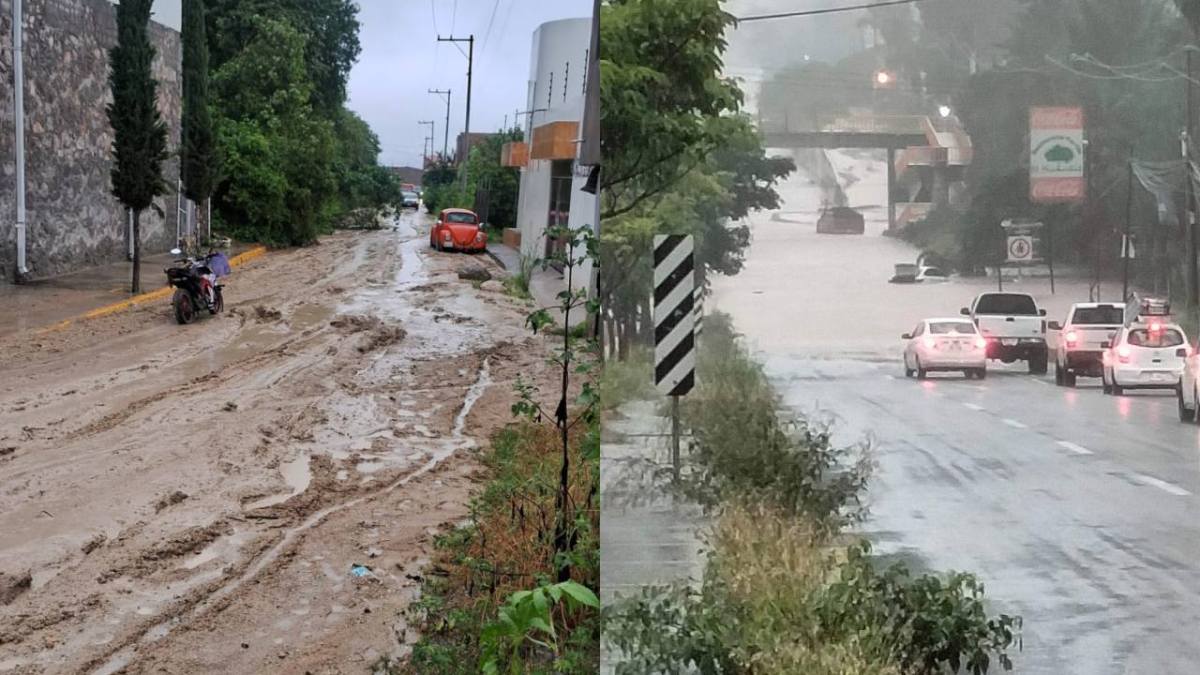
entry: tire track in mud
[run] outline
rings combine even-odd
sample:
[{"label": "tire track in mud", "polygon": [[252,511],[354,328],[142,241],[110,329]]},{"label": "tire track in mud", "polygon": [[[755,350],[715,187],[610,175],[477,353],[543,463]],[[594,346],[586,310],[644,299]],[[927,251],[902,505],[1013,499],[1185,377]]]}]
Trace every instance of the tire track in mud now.
[{"label": "tire track in mud", "polygon": [[208,590],[205,597],[196,599],[188,607],[175,607],[176,616],[164,622],[153,625],[132,640],[86,665],[84,669],[96,675],[113,675],[132,665],[135,653],[140,646],[167,638],[176,629],[209,612],[220,612],[233,601],[233,597],[245,584],[259,575],[273,562],[298,545],[307,532],[323,523],[330,516],[388,494],[431,472],[463,450],[475,445],[476,441],[463,435],[467,417],[475,404],[491,384],[489,356],[485,356],[475,381],[468,390],[458,411],[446,450],[431,457],[422,465],[392,481],[381,489],[369,491],[350,500],[324,507],[293,526],[282,529],[282,538],[255,558],[247,561],[244,567],[224,583]]}]

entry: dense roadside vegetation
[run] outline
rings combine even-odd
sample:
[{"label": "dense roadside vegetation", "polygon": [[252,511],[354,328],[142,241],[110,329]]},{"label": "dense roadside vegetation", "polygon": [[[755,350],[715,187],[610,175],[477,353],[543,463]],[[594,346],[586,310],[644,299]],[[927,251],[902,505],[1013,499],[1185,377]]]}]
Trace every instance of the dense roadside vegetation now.
[{"label": "dense roadside vegetation", "polygon": [[213,195],[214,228],[239,238],[277,245],[305,245],[339,225],[374,223],[374,214],[398,201],[399,184],[378,162],[379,140],[364,121],[345,107],[347,78],[360,50],[356,4],[350,0],[208,0],[206,24],[211,82],[211,115],[215,138],[217,171]]},{"label": "dense roadside vegetation", "polygon": [[[712,524],[705,531],[707,565],[700,582],[654,587],[605,607],[604,637],[625,656],[617,673],[805,673],[809,675],[931,675],[964,671],[976,674],[1011,668],[1010,651],[1019,646],[1020,618],[987,613],[983,585],[969,573],[915,574],[899,563],[884,563],[851,527],[866,516],[862,503],[871,469],[869,447],[836,447],[827,429],[801,418],[780,415],[782,405],[759,364],[752,360],[722,315],[707,319],[698,364],[699,386],[685,401],[685,420],[695,439],[679,484],[657,486],[704,507]],[[619,381],[636,381],[629,374],[612,371]]]}]

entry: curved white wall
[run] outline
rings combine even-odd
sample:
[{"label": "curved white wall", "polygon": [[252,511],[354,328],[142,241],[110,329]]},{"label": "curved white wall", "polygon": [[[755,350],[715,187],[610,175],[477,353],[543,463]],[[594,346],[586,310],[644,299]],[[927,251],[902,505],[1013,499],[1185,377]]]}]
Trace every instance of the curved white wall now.
[{"label": "curved white wall", "polygon": [[534,32],[529,91],[527,110],[545,108],[549,110],[533,114],[533,125],[538,126],[553,121],[570,120],[577,121],[582,118],[584,91],[591,22],[591,18],[575,18],[552,21],[543,24]]}]

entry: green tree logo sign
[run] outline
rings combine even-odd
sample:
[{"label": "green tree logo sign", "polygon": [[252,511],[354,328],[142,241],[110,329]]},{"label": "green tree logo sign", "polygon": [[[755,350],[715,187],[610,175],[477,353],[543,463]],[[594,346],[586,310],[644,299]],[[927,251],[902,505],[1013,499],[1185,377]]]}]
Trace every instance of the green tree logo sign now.
[{"label": "green tree logo sign", "polygon": [[1060,163],[1066,163],[1071,161],[1075,157],[1075,153],[1069,148],[1063,145],[1055,145],[1044,153],[1044,158],[1047,162]]},{"label": "green tree logo sign", "polygon": [[1082,150],[1077,139],[1062,135],[1055,135],[1043,139],[1034,147],[1033,156],[1037,158],[1038,169],[1043,172],[1052,173],[1056,172],[1071,173],[1080,172],[1082,168],[1081,164]]}]

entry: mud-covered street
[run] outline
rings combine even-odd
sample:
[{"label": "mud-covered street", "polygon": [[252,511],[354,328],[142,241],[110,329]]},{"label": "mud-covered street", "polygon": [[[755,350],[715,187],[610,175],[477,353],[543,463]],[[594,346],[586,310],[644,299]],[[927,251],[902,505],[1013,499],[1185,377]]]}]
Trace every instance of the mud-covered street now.
[{"label": "mud-covered street", "polygon": [[465,519],[478,465],[471,452],[510,418],[513,380],[545,373],[546,344],[522,327],[527,307],[489,284],[478,289],[456,272],[477,265],[502,274],[490,258],[429,251],[423,215],[405,214],[393,229],[337,233],[311,248],[272,253],[235,271],[226,289],[226,313],[177,326],[165,301],[41,334],[29,330],[0,340],[0,673],[364,672],[380,655],[400,653],[413,636],[404,614],[439,526]]}]

